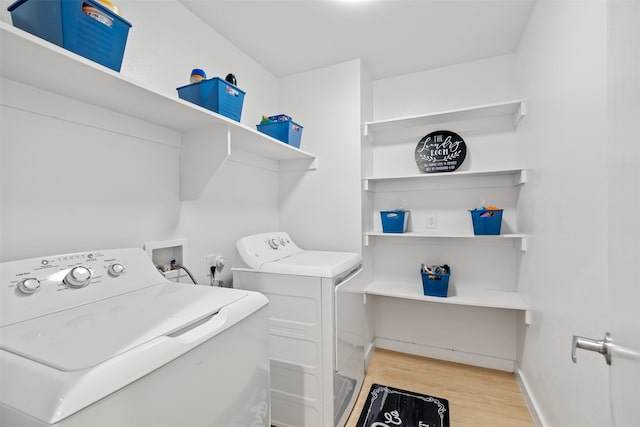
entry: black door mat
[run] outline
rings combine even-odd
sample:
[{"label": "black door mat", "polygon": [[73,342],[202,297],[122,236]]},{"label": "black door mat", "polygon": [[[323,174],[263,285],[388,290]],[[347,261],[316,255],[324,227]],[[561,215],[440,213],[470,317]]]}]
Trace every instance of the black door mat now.
[{"label": "black door mat", "polygon": [[448,401],[444,399],[386,386],[373,383],[356,427],[450,427]]}]

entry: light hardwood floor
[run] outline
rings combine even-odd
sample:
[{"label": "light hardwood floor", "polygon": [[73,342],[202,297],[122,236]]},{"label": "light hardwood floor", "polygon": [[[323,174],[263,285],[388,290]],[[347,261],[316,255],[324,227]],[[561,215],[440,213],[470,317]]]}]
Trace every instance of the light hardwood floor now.
[{"label": "light hardwood floor", "polygon": [[358,399],[345,427],[355,427],[361,410],[364,404],[371,385],[375,383],[447,399],[449,403],[450,419],[450,427],[476,427],[485,426],[500,427],[534,427],[533,421],[519,389],[514,374],[506,372],[494,370],[400,353],[376,348],[370,364]]}]

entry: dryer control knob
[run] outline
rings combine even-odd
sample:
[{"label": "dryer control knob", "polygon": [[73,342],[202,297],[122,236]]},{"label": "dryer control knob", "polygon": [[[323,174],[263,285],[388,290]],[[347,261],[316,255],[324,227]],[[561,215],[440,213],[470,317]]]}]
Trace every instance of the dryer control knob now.
[{"label": "dryer control knob", "polygon": [[91,271],[87,268],[83,266],[77,266],[73,267],[65,277],[63,281],[66,285],[72,288],[81,288],[86,286],[90,283],[91,275]]},{"label": "dryer control knob", "polygon": [[269,245],[272,249],[277,249],[279,244],[277,240],[276,239],[272,239],[268,241]]},{"label": "dryer control knob", "polygon": [[116,277],[120,276],[124,271],[125,270],[123,265],[118,263],[114,263],[116,264],[113,264],[108,267],[108,272],[110,276]]},{"label": "dryer control knob", "polygon": [[27,278],[18,283],[17,289],[20,293],[28,295],[35,293],[40,287],[40,282],[35,278]]}]

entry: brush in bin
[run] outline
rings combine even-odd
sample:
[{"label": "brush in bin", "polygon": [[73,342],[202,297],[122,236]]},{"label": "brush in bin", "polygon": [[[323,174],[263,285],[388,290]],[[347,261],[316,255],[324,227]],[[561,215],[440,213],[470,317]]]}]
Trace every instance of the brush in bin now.
[{"label": "brush in bin", "polygon": [[[422,263],[421,265],[422,273],[430,275],[450,275],[450,268],[447,264],[441,265],[443,266],[426,264]],[[431,278],[435,278],[438,276],[430,277]]]}]

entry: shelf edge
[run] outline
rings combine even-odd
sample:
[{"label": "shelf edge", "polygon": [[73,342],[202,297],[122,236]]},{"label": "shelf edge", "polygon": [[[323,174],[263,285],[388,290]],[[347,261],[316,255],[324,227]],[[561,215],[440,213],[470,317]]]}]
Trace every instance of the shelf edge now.
[{"label": "shelf edge", "polygon": [[416,232],[394,233],[385,233],[382,231],[373,230],[363,233],[367,236],[393,237],[404,238],[466,238],[489,239],[526,239],[528,235],[520,233],[515,233],[495,235],[485,235],[463,234],[458,233],[446,234],[431,234]]},{"label": "shelf edge", "polygon": [[[492,291],[488,290],[487,292],[496,295],[504,294],[517,301],[515,304],[496,303],[490,303],[475,301],[460,296],[440,297],[432,297],[417,293],[408,293],[388,291],[379,289],[381,284],[374,282],[364,289],[365,294],[419,301],[454,305],[480,307],[495,309],[503,309],[523,311],[527,312],[531,309],[528,306],[516,292],[500,291]],[[416,287],[420,286],[416,283]]]},{"label": "shelf edge", "polygon": [[[367,131],[370,133],[376,125],[383,125],[396,123],[400,126],[404,122],[416,121],[422,119],[436,118],[437,116],[441,116],[466,113],[474,111],[479,111],[493,108],[506,107],[512,105],[514,109],[523,110],[522,106],[526,104],[524,99],[517,99],[503,102],[456,109],[442,111],[431,113],[416,115],[373,121],[364,122],[363,125],[368,127]],[[524,114],[518,112],[518,117],[524,117]],[[526,112],[526,107],[524,109]]]}]

